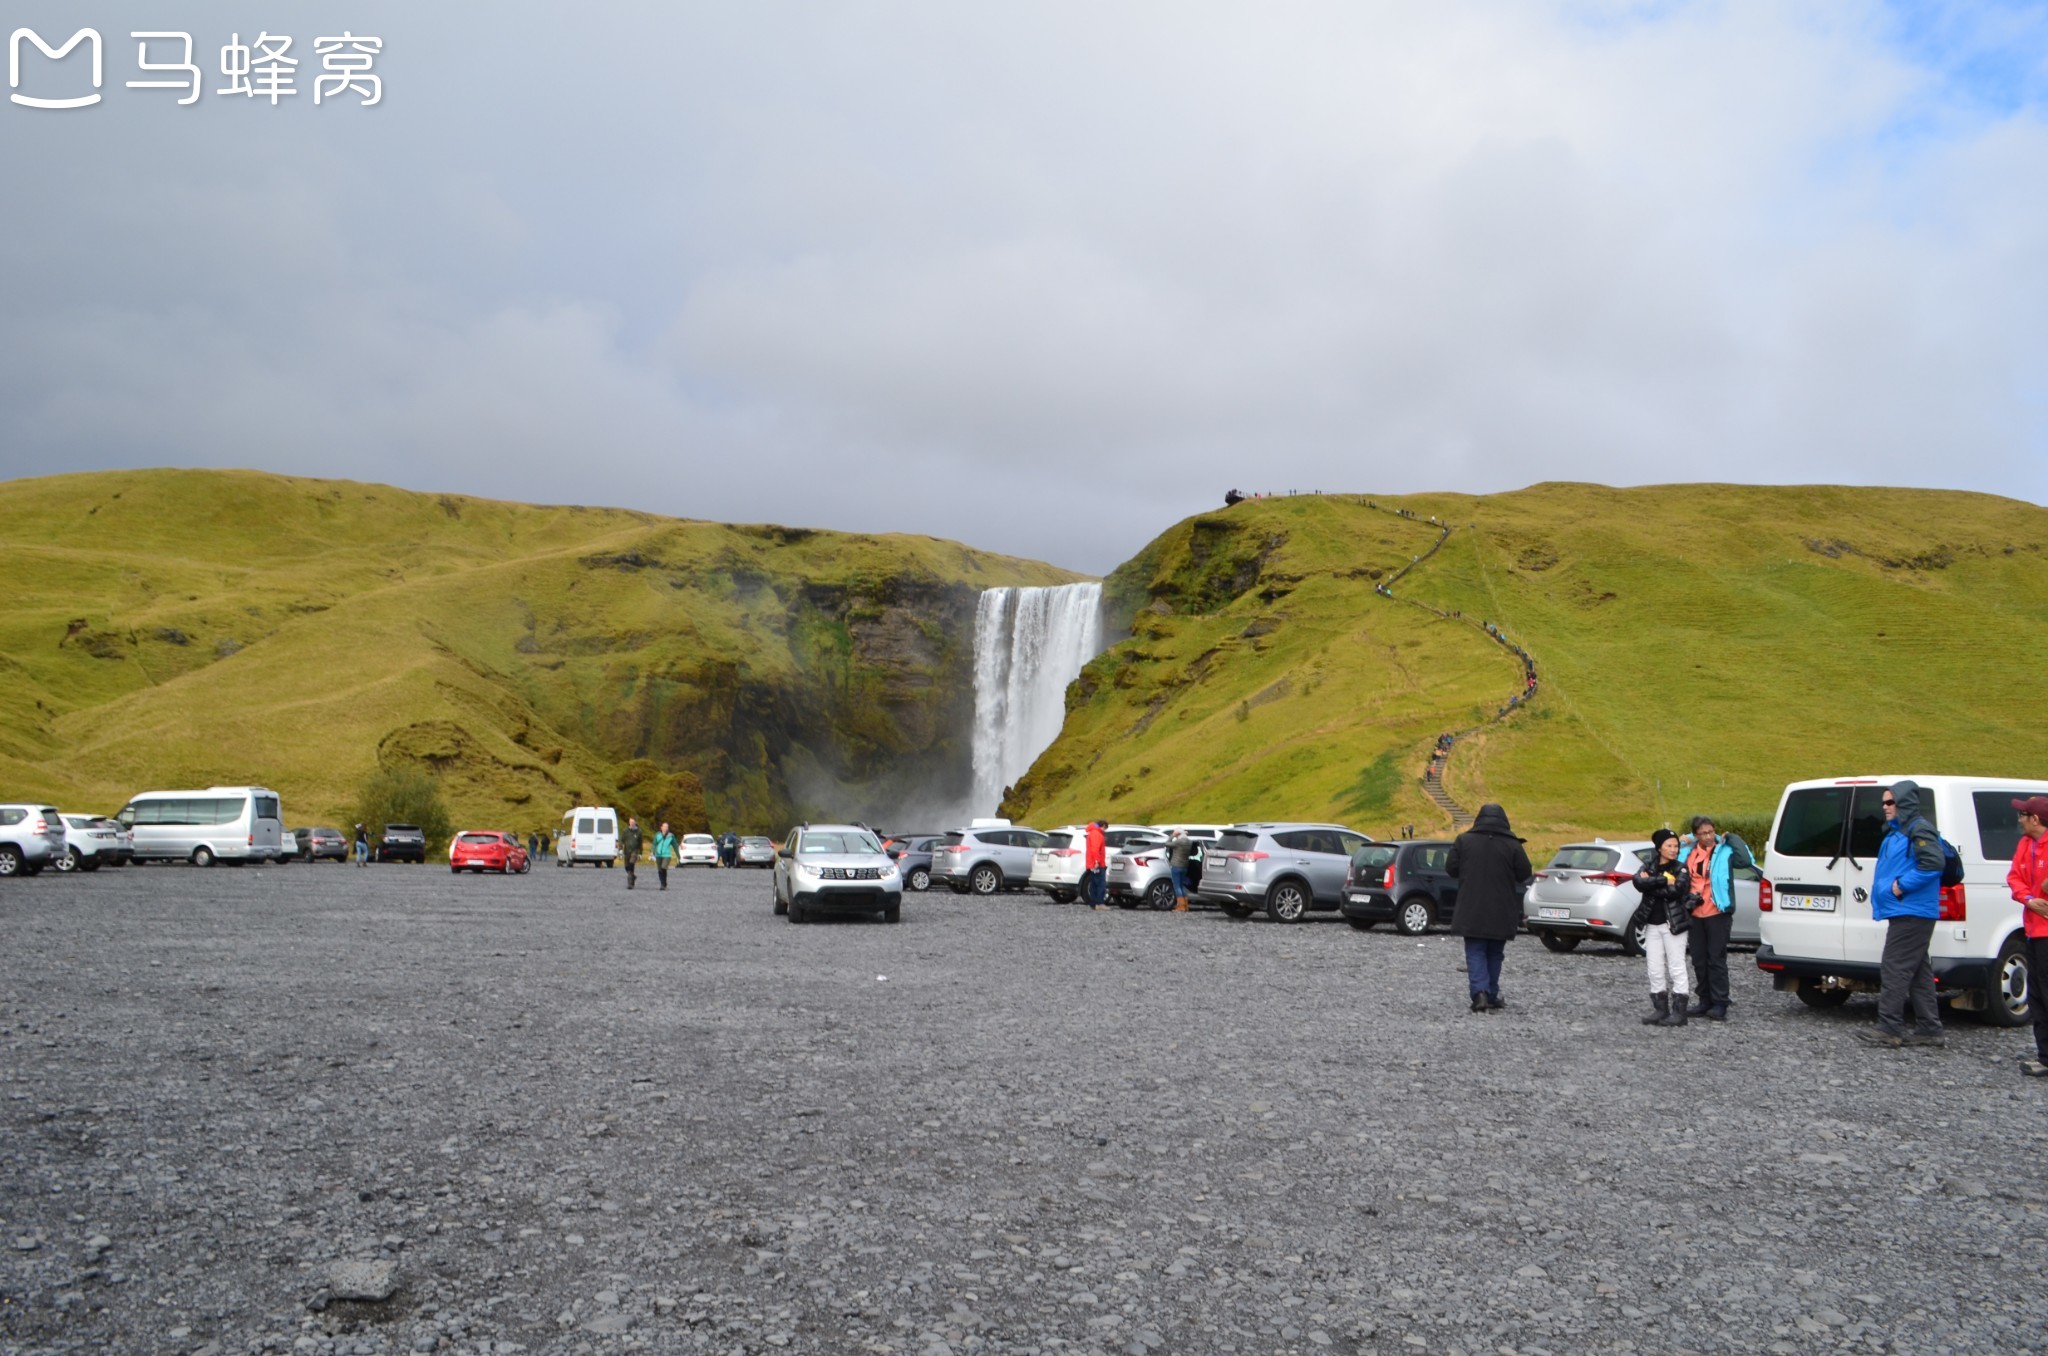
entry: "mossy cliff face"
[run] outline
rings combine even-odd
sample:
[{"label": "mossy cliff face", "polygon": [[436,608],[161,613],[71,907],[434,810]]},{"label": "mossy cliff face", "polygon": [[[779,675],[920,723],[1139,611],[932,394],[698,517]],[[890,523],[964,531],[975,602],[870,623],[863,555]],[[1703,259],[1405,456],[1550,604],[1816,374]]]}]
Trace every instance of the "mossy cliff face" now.
[{"label": "mossy cliff face", "polygon": [[506,827],[551,827],[570,804],[630,797],[621,784],[653,785],[636,760],[700,780],[711,821],[774,833],[800,813],[897,818],[912,792],[928,803],[966,775],[974,604],[983,587],[1068,582],[1068,573],[931,539],[691,522],[626,511],[538,507],[251,473],[154,471],[68,476],[0,484],[0,511],[12,525],[0,557],[18,590],[0,628],[0,780],[20,793],[107,811],[145,787],[262,781],[279,789],[294,824],[343,818],[363,777],[379,763],[424,765],[440,777],[459,822]]}]

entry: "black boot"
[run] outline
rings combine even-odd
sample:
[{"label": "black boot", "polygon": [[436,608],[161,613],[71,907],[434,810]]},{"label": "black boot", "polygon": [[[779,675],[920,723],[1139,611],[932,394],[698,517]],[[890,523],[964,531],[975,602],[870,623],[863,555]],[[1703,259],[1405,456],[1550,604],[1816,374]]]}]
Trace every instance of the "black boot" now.
[{"label": "black boot", "polygon": [[1688,1009],[1688,1016],[1705,1016],[1711,1006],[1703,993],[1697,996],[1698,1001]]},{"label": "black boot", "polygon": [[1687,1025],[1689,1018],[1688,1009],[1683,996],[1674,996],[1675,1000],[1671,1004],[1670,1015],[1658,1024],[1669,1027],[1682,1027]]},{"label": "black boot", "polygon": [[[1671,1008],[1669,997],[1664,991],[1652,994],[1651,999],[1654,1011],[1640,1020],[1642,1025],[1663,1025],[1670,1014]],[[1681,1003],[1680,1008],[1682,1014],[1683,1008]]]}]

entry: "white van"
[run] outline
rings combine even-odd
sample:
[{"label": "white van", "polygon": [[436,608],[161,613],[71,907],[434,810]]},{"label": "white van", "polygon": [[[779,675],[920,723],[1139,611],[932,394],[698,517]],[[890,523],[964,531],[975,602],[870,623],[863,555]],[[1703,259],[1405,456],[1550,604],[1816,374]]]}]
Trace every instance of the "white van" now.
[{"label": "white van", "polygon": [[285,852],[280,800],[277,792],[263,787],[213,787],[205,790],[147,792],[136,795],[115,817],[134,837],[133,861],[187,860],[198,866],[212,866],[217,859],[234,865],[283,857]]},{"label": "white van", "polygon": [[1939,995],[1957,1007],[1974,1011],[1993,1024],[2012,1026],[2027,1021],[2027,967],[2020,907],[2004,883],[2019,836],[2012,800],[2048,794],[2048,779],[2037,781],[1901,773],[1802,781],[1786,787],[1775,819],[1759,897],[1760,941],[1756,964],[1773,976],[1775,989],[1794,992],[1810,1007],[1838,1007],[1853,992],[1877,992],[1886,924],[1873,918],[1869,891],[1885,822],[1880,802],[1886,789],[1902,779],[1922,787],[1921,811],[1959,852],[1964,866],[1964,884],[1942,889],[1939,917],[1929,955]]},{"label": "white van", "polygon": [[611,807],[577,807],[566,813],[556,843],[558,866],[568,867],[581,862],[615,868],[619,853],[617,812]]}]

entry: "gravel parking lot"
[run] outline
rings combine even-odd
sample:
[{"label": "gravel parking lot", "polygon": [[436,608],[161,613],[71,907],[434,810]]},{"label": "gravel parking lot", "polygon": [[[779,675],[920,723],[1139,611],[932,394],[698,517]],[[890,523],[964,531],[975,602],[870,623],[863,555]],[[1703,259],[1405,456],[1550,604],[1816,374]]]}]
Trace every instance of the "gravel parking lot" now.
[{"label": "gravel parking lot", "polygon": [[1608,948],[1554,956],[1527,940],[1509,947],[1505,1014],[1468,1014],[1456,940],[1152,913],[1095,914],[1029,897],[911,896],[901,925],[792,926],[770,915],[766,872],[701,872],[627,894],[622,873],[540,867],[524,878],[453,878],[440,868],[295,866],[236,871],[149,867],[7,882],[0,897],[0,1341],[8,1351],[239,1352],[1301,1352],[2016,1352],[2048,1350],[2048,1089],[2016,1073],[2025,1037],[1956,1017],[1946,1051],[1870,1051],[1848,1036],[1873,1006],[1809,1013],[1737,957],[1733,1022],[1644,1029],[1642,965]]}]

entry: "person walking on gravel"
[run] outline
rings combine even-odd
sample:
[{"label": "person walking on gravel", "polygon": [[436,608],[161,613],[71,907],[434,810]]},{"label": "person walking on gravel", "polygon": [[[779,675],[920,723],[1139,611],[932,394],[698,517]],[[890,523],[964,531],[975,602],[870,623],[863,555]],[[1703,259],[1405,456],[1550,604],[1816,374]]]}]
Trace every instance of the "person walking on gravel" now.
[{"label": "person walking on gravel", "polygon": [[1168,862],[1175,898],[1174,912],[1189,912],[1188,887],[1188,875],[1194,850],[1194,842],[1185,831],[1176,829],[1170,839],[1167,851]]},{"label": "person walking on gravel", "polygon": [[1106,821],[1098,819],[1089,823],[1085,829],[1084,885],[1083,898],[1097,911],[1106,910]]},{"label": "person walking on gravel", "polygon": [[1635,888],[1642,894],[1645,923],[1645,948],[1653,1012],[1641,1019],[1643,1025],[1686,1026],[1689,982],[1685,941],[1680,940],[1692,921],[1686,903],[1690,894],[1687,868],[1679,860],[1680,837],[1667,826],[1652,833],[1653,858],[1634,878]]},{"label": "person walking on gravel", "polygon": [[366,826],[359,822],[354,827],[354,850],[356,867],[364,867],[368,864],[369,846]]},{"label": "person walking on gravel", "polygon": [[1720,835],[1714,819],[1701,814],[1692,819],[1693,846],[1685,859],[1689,890],[1694,897],[1687,937],[1697,980],[1697,1001],[1689,1014],[1725,1022],[1731,1000],[1727,953],[1734,915],[1733,869],[1753,865],[1753,856],[1739,837]]},{"label": "person walking on gravel", "polygon": [[1506,943],[1518,933],[1523,918],[1522,901],[1524,888],[1533,874],[1522,839],[1513,834],[1503,807],[1495,803],[1483,804],[1471,828],[1457,837],[1446,860],[1446,872],[1460,883],[1451,930],[1464,938],[1471,1012],[1503,1009],[1500,981]]},{"label": "person walking on gravel", "polygon": [[667,822],[662,822],[653,841],[652,850],[660,887],[664,892],[668,887],[668,872],[675,859],[677,847],[676,840]]},{"label": "person walking on gravel", "polygon": [[628,891],[634,889],[636,884],[635,869],[642,847],[642,832],[635,817],[629,817],[625,828],[619,835],[619,848],[624,860]]},{"label": "person walking on gravel", "polygon": [[2036,1050],[2035,1057],[2022,1065],[2026,1075],[2048,1077],[2048,826],[2048,797],[2038,796],[2012,802],[2021,834],[2007,880],[2014,898],[2021,904],[2028,959],[2028,1001]]},{"label": "person walking on gravel", "polygon": [[[1920,814],[1920,787],[1910,780],[1894,783],[1880,798],[1886,824],[1873,872],[1871,890],[1872,918],[1887,923],[1881,963],[1878,1022],[1855,1033],[1866,1043],[1892,1049],[1906,1044],[1936,1046],[1946,1044],[1928,955],[1939,911],[1939,893],[1945,853],[1934,825]],[[1917,1022],[1910,1034],[1903,1025],[1909,1001]]]}]

